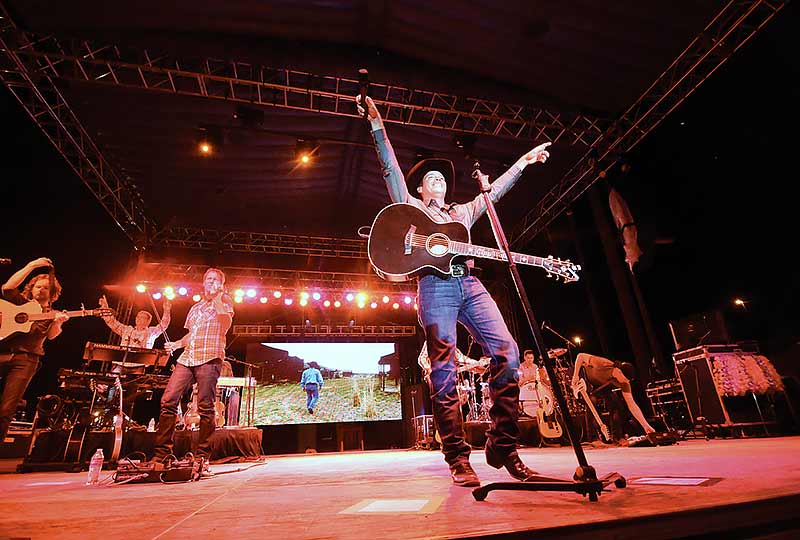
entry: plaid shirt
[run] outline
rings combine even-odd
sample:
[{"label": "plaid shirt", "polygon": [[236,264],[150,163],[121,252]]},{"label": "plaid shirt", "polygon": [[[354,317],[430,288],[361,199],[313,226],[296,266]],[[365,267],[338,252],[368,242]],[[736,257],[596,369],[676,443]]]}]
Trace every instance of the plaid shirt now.
[{"label": "plaid shirt", "polygon": [[128,347],[153,348],[156,338],[162,334],[169,325],[170,321],[170,312],[165,312],[160,324],[154,326],[150,326],[141,330],[129,325],[124,325],[113,317],[104,318],[106,323],[114,333],[118,334],[121,338],[120,346]]},{"label": "plaid shirt", "polygon": [[[226,334],[231,324],[222,324],[212,300],[204,299],[193,305],[187,316],[185,327],[189,332],[181,341],[186,344],[184,351],[178,359],[179,364],[189,367],[199,366],[217,358],[225,358]],[[232,320],[234,312],[232,304],[225,303],[226,313],[230,314]]]}]

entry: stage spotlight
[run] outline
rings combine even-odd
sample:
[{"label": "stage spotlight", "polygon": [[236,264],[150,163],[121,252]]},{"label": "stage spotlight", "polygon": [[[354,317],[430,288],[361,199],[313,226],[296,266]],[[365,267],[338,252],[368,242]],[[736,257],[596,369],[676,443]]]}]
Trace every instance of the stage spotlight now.
[{"label": "stage spotlight", "polygon": [[185,287],[179,287],[178,290],[178,294],[182,296],[186,296],[188,293],[188,289]]},{"label": "stage spotlight", "polygon": [[293,301],[293,299],[291,298],[285,298],[284,301],[285,305],[289,306],[292,305]]},{"label": "stage spotlight", "polygon": [[309,297],[309,293],[305,291],[302,291],[299,296],[302,300],[306,300],[307,301]]},{"label": "stage spotlight", "polygon": [[302,298],[299,300],[299,304],[302,306],[306,306],[308,303],[308,302],[307,298]]},{"label": "stage spotlight", "polygon": [[257,291],[254,289],[248,289],[246,295],[250,298],[255,298],[256,294],[257,296]]},{"label": "stage spotlight", "polygon": [[174,296],[175,292],[173,287],[172,286],[168,286],[164,288],[163,291],[166,296]]},{"label": "stage spotlight", "polygon": [[356,296],[356,300],[360,303],[365,303],[368,298],[367,294],[363,292],[359,292]]},{"label": "stage spotlight", "polygon": [[196,133],[196,143],[199,154],[203,156],[210,156],[218,152],[223,145],[223,140],[224,138],[222,128],[215,126],[206,126],[197,128]]},{"label": "stage spotlight", "polygon": [[245,295],[245,291],[242,289],[236,289],[234,292],[234,296],[237,297],[242,297]]},{"label": "stage spotlight", "polygon": [[262,296],[259,301],[263,304],[266,304],[268,301],[267,297]]},{"label": "stage spotlight", "polygon": [[413,308],[414,310],[418,310],[418,305],[415,303],[414,302]]},{"label": "stage spotlight", "polygon": [[337,308],[341,307],[341,302],[339,300],[335,300],[333,305],[334,305],[335,308]]},{"label": "stage spotlight", "polygon": [[390,300],[389,296],[385,295],[384,295],[382,299],[383,303],[388,303]]},{"label": "stage spotlight", "polygon": [[412,303],[412,298],[409,296],[405,296],[404,299],[404,303],[408,305]]},{"label": "stage spotlight", "polygon": [[573,342],[578,345],[579,345],[582,343],[582,339],[580,336],[577,336],[573,337]]},{"label": "stage spotlight", "polygon": [[241,296],[234,296],[234,299],[233,299],[235,303],[242,303],[243,301],[243,297]]},{"label": "stage spotlight", "polygon": [[378,306],[377,302],[373,302],[375,301],[371,302],[370,306],[372,309],[376,309]]},{"label": "stage spotlight", "polygon": [[323,306],[327,308],[328,306],[329,308],[331,304],[330,300],[326,300],[323,302]]},{"label": "stage spotlight", "polygon": [[346,297],[345,295],[345,300],[349,302],[353,301],[354,299],[354,294],[352,293],[347,293]]},{"label": "stage spotlight", "polygon": [[399,303],[396,302],[392,304],[392,308],[395,309],[399,309],[400,306]]},{"label": "stage spotlight", "polygon": [[295,156],[299,163],[303,164],[307,164],[311,162],[312,158],[316,153],[319,148],[319,146],[315,140],[309,140],[298,138],[297,141],[295,151]]},{"label": "stage spotlight", "polygon": [[164,295],[166,298],[167,299],[171,301],[175,299],[175,294],[173,293],[165,293]]},{"label": "stage spotlight", "polygon": [[273,293],[274,298],[281,298],[282,294],[281,291],[275,290]]},{"label": "stage spotlight", "polygon": [[158,300],[162,297],[162,296],[161,292],[154,292],[152,295],[153,299]]},{"label": "stage spotlight", "polygon": [[361,308],[363,309],[367,303],[360,301],[358,302],[357,303],[357,307]]},{"label": "stage spotlight", "polygon": [[145,284],[139,283],[141,284],[137,284],[135,288],[138,293],[142,293],[146,292],[147,288]]},{"label": "stage spotlight", "polygon": [[313,300],[318,301],[321,299],[321,294],[318,292],[314,292],[312,295]]},{"label": "stage spotlight", "polygon": [[199,294],[194,294],[192,298],[193,301],[195,302],[199,302],[201,299],[201,295]]}]

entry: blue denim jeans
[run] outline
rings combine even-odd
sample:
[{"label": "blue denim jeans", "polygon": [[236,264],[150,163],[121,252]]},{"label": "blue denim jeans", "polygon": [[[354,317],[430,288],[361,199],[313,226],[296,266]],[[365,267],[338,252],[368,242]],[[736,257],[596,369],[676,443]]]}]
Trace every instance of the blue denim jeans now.
[{"label": "blue denim jeans", "polygon": [[9,429],[19,403],[23,397],[28,385],[38,369],[41,361],[37,355],[26,353],[0,353],[0,442],[4,439]]},{"label": "blue denim jeans", "polygon": [[431,396],[434,416],[440,436],[445,460],[449,465],[469,461],[470,447],[465,438],[462,415],[456,385],[457,368],[455,362],[455,353],[457,342],[457,323],[463,324],[483,350],[483,354],[491,357],[489,372],[489,396],[493,402],[490,411],[491,427],[487,434],[487,446],[502,458],[516,452],[516,444],[519,433],[518,420],[518,404],[519,394],[518,377],[519,357],[518,346],[509,331],[496,304],[480,281],[473,276],[443,279],[435,275],[427,275],[418,280],[418,297],[419,319],[425,331],[429,357],[431,362]]},{"label": "blue denim jeans", "polygon": [[305,386],[305,390],[307,394],[307,409],[314,409],[319,398],[319,389],[317,383],[307,383]]},{"label": "blue denim jeans", "polygon": [[187,367],[181,364],[176,364],[163,394],[157,432],[155,437],[154,454],[154,459],[162,459],[172,453],[178,404],[182,395],[190,386],[196,382],[198,386],[198,411],[200,418],[198,444],[196,455],[200,457],[210,458],[210,448],[208,440],[215,430],[215,413],[216,385],[221,371],[222,363],[221,359],[214,359],[204,364],[192,367]]}]

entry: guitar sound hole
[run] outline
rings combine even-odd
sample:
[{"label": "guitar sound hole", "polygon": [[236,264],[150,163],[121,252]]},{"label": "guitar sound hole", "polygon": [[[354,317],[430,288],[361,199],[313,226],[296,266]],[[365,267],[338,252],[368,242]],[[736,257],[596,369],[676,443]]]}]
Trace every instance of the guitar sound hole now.
[{"label": "guitar sound hole", "polygon": [[29,317],[27,313],[19,313],[15,315],[15,322],[18,324],[23,324],[27,322]]},{"label": "guitar sound hole", "polygon": [[443,234],[437,233],[428,237],[426,244],[427,251],[433,256],[439,257],[446,255],[449,251],[449,238]]}]

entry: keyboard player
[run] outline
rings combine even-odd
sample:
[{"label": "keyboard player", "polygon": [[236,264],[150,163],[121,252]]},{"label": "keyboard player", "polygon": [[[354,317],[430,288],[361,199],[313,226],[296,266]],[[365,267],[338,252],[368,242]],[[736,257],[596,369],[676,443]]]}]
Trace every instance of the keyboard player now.
[{"label": "keyboard player", "polygon": [[[149,326],[153,316],[148,312],[143,309],[136,314],[134,326],[126,325],[119,322],[113,315],[105,316],[102,318],[112,331],[121,337],[121,346],[126,347],[153,348],[156,339],[168,328],[171,318],[171,302],[165,298],[163,306],[163,315],[157,325]],[[108,308],[108,303],[104,294],[100,299],[99,302],[101,308]]]}]

